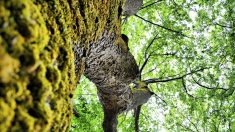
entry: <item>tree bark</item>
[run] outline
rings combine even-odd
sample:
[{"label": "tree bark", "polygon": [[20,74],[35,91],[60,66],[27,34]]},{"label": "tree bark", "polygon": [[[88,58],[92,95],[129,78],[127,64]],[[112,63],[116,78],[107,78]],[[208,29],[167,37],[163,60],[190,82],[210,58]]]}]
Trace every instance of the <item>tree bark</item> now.
[{"label": "tree bark", "polygon": [[118,115],[117,111],[116,111],[112,109],[111,110],[107,109],[104,108],[104,117],[103,126],[104,132],[117,132],[117,128],[118,120],[117,122]]},{"label": "tree bark", "polygon": [[88,48],[88,42],[94,42],[101,35],[107,22],[111,23],[110,29],[115,25],[119,10],[122,3],[120,0],[53,0],[49,1],[37,0],[36,1],[26,0],[21,1],[15,0],[0,0],[0,90],[0,132],[11,131],[68,131],[72,114],[72,107],[71,100],[76,83],[79,79],[84,69],[83,67],[84,63],[82,58],[83,56],[78,57],[76,61],[76,77],[74,70],[74,57],[72,45],[79,45],[85,52]]},{"label": "tree bark", "polygon": [[79,79],[85,68],[85,75],[96,84],[100,101],[104,109],[104,122],[103,126],[105,131],[116,131],[118,114],[126,110],[132,109],[146,101],[150,96],[149,92],[144,92],[138,91],[134,92],[130,89],[129,84],[137,79],[139,73],[138,68],[133,57],[128,50],[127,44],[122,40],[121,33],[121,18],[123,1],[119,0],[57,0],[47,1],[39,0],[35,1],[27,0],[22,1],[10,0],[1,0],[0,3],[0,98],[0,128],[1,132],[10,131],[68,131],[72,114],[72,107],[71,100],[76,83]]},{"label": "tree bark", "polygon": [[[139,73],[139,69],[133,56],[129,51],[127,45],[123,39],[121,34],[114,31],[107,30],[111,28],[107,25],[103,33],[98,40],[94,42],[89,44],[89,48],[86,53],[85,59],[85,70],[84,75],[89,79],[97,86],[99,99],[103,107],[104,113],[104,121],[103,123],[104,131],[115,132],[117,127],[117,115],[123,112],[123,111],[133,109],[142,104],[147,102],[147,101],[152,95],[148,88],[144,85],[141,90],[136,89],[136,90],[130,89],[129,84],[133,82],[137,84],[136,88],[141,88],[140,83],[138,85]],[[75,57],[81,56],[82,52],[76,47],[74,47],[75,51]]]}]

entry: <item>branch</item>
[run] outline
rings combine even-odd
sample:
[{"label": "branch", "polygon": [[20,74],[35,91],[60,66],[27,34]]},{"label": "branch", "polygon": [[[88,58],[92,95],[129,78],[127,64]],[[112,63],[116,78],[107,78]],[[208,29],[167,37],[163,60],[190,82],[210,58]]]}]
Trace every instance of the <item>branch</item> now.
[{"label": "branch", "polygon": [[157,66],[154,67],[154,68],[143,74],[142,75],[148,74],[148,73],[152,72],[157,69]]},{"label": "branch", "polygon": [[144,80],[143,82],[148,83],[146,84],[161,82],[167,82],[172,81],[179,80],[189,75],[191,75],[204,70],[208,68],[201,68],[201,69],[194,71],[191,72],[178,77],[167,79],[160,80],[157,78]]},{"label": "branch", "polygon": [[167,105],[168,105],[167,102],[155,93],[152,94],[154,94],[156,98],[158,98]]},{"label": "branch", "polygon": [[167,53],[159,54],[161,53],[155,54],[152,55],[154,56],[175,56],[177,52],[173,52],[175,53]]},{"label": "branch", "polygon": [[138,16],[136,13],[135,16],[143,20],[144,21],[156,26],[160,27],[161,28],[175,33],[182,36],[190,38],[188,36],[184,35],[181,31],[177,31],[163,26],[152,22],[143,18],[144,17]]},{"label": "branch", "polygon": [[216,22],[214,23],[212,24],[214,24],[224,28],[232,28],[234,27],[228,26],[226,26]]},{"label": "branch", "polygon": [[223,90],[227,91],[229,89],[215,87],[208,87],[199,83],[200,82],[196,81],[194,77],[192,76],[193,81],[198,85],[201,87],[212,90],[220,90],[218,89]]},{"label": "branch", "polygon": [[158,3],[163,1],[164,0],[160,0],[155,2],[154,2],[145,6],[140,8],[139,11],[146,8]]},{"label": "branch", "polygon": [[[184,114],[180,113],[180,114],[190,122],[196,130],[198,132],[199,132],[199,131],[196,124],[192,122],[194,121],[190,120],[188,115],[185,116]],[[187,117],[186,118],[186,116],[187,116]]]},{"label": "branch", "polygon": [[150,54],[145,60],[143,64],[140,69],[140,73],[139,71],[140,75],[139,79],[141,80],[141,74],[144,68],[147,64],[148,61],[152,55],[153,52],[151,53]]},{"label": "branch", "polygon": [[185,93],[190,97],[195,98],[193,95],[189,94],[187,89],[186,86],[184,79],[183,77],[182,79],[182,83]]},{"label": "branch", "polygon": [[146,60],[147,53],[149,49],[153,43],[156,39],[160,38],[162,37],[157,37],[158,35],[159,34],[155,35],[153,39],[149,44],[146,49],[144,53],[144,57]]},{"label": "branch", "polygon": [[193,120],[190,120],[187,116],[188,121],[193,125],[197,132],[200,132],[198,129],[196,124],[191,121]]},{"label": "branch", "polygon": [[140,74],[139,78],[141,81],[141,74],[144,68],[147,64],[148,60],[149,60],[153,53],[152,51],[148,57],[147,58],[147,53],[149,49],[153,43],[156,39],[161,38],[157,36],[159,35],[158,34],[156,35],[155,35],[153,39],[149,44],[145,50],[144,54],[144,58],[145,60],[143,64],[140,69]]},{"label": "branch", "polygon": [[77,108],[73,108],[73,113],[75,117],[79,118],[80,116],[77,110],[75,109]]},{"label": "branch", "polygon": [[182,124],[178,123],[176,123],[186,130],[191,132],[195,132],[195,131],[191,129],[187,126],[186,126],[181,123]]}]

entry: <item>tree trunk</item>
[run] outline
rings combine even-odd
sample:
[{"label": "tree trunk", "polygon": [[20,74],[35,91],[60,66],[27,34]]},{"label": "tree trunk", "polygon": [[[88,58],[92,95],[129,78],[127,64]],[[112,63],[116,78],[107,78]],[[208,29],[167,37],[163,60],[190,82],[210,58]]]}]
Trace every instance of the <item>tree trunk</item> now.
[{"label": "tree trunk", "polygon": [[[0,128],[1,132],[10,131],[64,131],[68,130],[72,113],[72,107],[71,100],[76,83],[83,71],[84,61],[83,57],[88,49],[88,42],[94,42],[101,35],[107,22],[110,23],[110,29],[117,25],[117,16],[120,15],[122,3],[120,0],[57,0],[47,1],[39,0],[35,1],[27,0],[20,1],[16,0],[0,0],[0,90]],[[76,46],[81,47],[84,54],[76,58],[76,77],[75,74],[74,61],[72,48],[72,44]]]},{"label": "tree trunk", "polygon": [[97,85],[99,97],[104,109],[104,131],[116,131],[117,125],[117,117],[119,113],[136,107],[140,104],[145,103],[151,95],[146,91],[138,90],[134,92],[130,89],[129,84],[137,79],[139,74],[138,66],[136,64],[134,58],[130,53],[126,44],[121,37],[121,25],[122,1],[118,0],[53,0],[48,2],[41,0],[36,1],[26,0],[22,1],[10,0],[0,0],[0,99],[0,128],[1,132],[10,131],[64,131],[68,130],[72,113],[72,107],[71,100],[76,83],[79,79],[85,68],[85,75]]},{"label": "tree trunk", "polygon": [[[127,45],[121,36],[120,32],[115,32],[119,30],[108,31],[110,30],[109,24],[108,23],[103,33],[98,40],[93,43],[89,43],[89,48],[86,53],[84,57],[85,63],[85,76],[91,80],[97,86],[99,99],[103,107],[104,113],[104,121],[103,123],[104,131],[111,132],[116,132],[117,124],[117,115],[126,110],[133,109],[142,104],[147,102],[151,95],[153,94],[148,90],[146,85],[141,86],[142,83],[138,83],[139,75],[139,69],[134,58],[128,49]],[[75,57],[79,58],[83,52],[79,48],[75,46],[74,48],[75,52]],[[133,82],[137,84],[136,88],[143,88],[140,90],[136,89],[136,90],[131,89],[128,85]]]}]

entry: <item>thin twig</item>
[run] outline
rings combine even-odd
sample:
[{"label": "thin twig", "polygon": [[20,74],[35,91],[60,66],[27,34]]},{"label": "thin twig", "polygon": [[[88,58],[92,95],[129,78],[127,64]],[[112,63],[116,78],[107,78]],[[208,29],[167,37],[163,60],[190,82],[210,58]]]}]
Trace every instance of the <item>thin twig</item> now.
[{"label": "thin twig", "polygon": [[191,129],[185,125],[184,126],[181,122],[181,125],[180,123],[176,123],[186,130],[191,132],[195,132],[195,131]]},{"label": "thin twig", "polygon": [[145,60],[143,64],[140,69],[140,75],[139,79],[141,80],[141,74],[144,68],[147,64],[147,63],[152,55],[154,51],[150,53],[150,54]]},{"label": "thin twig", "polygon": [[147,5],[140,8],[139,11],[146,8],[158,3],[163,1],[165,0],[160,0],[158,1],[157,1]]},{"label": "thin twig", "polygon": [[184,90],[185,93],[190,97],[195,98],[193,95],[189,94],[185,83],[184,78],[180,78],[182,79],[182,83]]},{"label": "thin twig", "polygon": [[219,23],[215,22],[216,23],[212,23],[214,24],[224,28],[234,28],[232,27],[223,25]]},{"label": "thin twig", "polygon": [[181,31],[177,31],[163,26],[152,22],[148,20],[143,18],[144,17],[138,16],[136,13],[135,16],[143,20],[144,21],[156,26],[160,27],[161,28],[175,33],[182,36],[190,38],[188,36],[184,35]]},{"label": "thin twig", "polygon": [[142,81],[148,84],[152,83],[163,82],[168,82],[172,81],[179,80],[189,75],[191,75],[204,70],[208,68],[201,68],[201,69],[193,71],[189,73],[185,74],[181,76],[168,79],[159,80],[158,78],[149,79]]},{"label": "thin twig", "polygon": [[155,93],[154,92],[155,97],[159,98],[159,99],[167,105],[168,105],[167,102]]},{"label": "thin twig", "polygon": [[142,76],[154,71],[155,69],[156,71],[157,67],[156,65],[154,68],[143,74],[142,75]]},{"label": "thin twig", "polygon": [[196,124],[192,122],[192,120],[187,117],[187,120],[193,125],[197,132],[199,132],[199,131]]},{"label": "thin twig", "polygon": [[144,59],[145,59],[143,64],[140,69],[140,74],[139,78],[141,81],[141,75],[144,68],[147,64],[148,61],[154,52],[154,51],[150,53],[150,54],[147,58],[147,54],[149,49],[156,39],[160,38],[162,37],[158,37],[158,34],[154,36],[154,37],[145,50],[144,55]]},{"label": "thin twig", "polygon": [[145,60],[146,59],[147,53],[149,49],[155,40],[161,38],[157,36],[159,35],[158,34],[154,36],[154,37],[145,50],[144,55]]},{"label": "thin twig", "polygon": [[168,53],[158,54],[154,54],[151,56],[175,56],[176,55],[176,51],[175,53]]},{"label": "thin twig", "polygon": [[198,85],[201,87],[212,90],[220,90],[218,89],[227,91],[228,89],[216,87],[209,87],[201,84],[197,81],[196,80],[196,79],[192,76],[193,81]]}]

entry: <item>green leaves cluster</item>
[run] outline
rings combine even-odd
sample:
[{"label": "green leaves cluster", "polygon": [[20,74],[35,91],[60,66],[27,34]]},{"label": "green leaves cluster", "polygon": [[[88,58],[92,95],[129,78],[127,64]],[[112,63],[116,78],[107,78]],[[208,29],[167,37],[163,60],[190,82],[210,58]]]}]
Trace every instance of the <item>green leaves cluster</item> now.
[{"label": "green leaves cluster", "polygon": [[78,115],[77,118],[75,115],[72,119],[72,122],[70,130],[72,132],[87,132],[88,130],[92,132],[99,132],[103,131],[102,127],[103,115],[103,110],[101,104],[100,104],[97,96],[96,89],[95,85],[86,78],[83,75],[81,79],[80,78],[80,83],[75,92],[74,98],[73,101],[75,110]]},{"label": "green leaves cluster", "polygon": [[[133,54],[140,65],[142,64],[144,59],[147,47],[157,35],[157,37],[147,52],[147,56],[152,54],[142,74],[142,79],[157,78],[160,80],[174,78],[178,77],[199,69],[204,69],[204,70],[186,76],[180,79],[164,83],[159,82],[151,85],[152,90],[158,95],[157,100],[152,100],[147,104],[146,109],[152,109],[154,105],[154,109],[163,110],[161,114],[163,117],[159,116],[159,112],[153,113],[146,113],[146,110],[142,111],[143,115],[151,115],[149,120],[158,118],[158,124],[151,129],[158,128],[157,130],[186,131],[235,131],[235,125],[234,115],[235,109],[234,96],[235,84],[235,64],[234,55],[235,43],[234,39],[235,1],[227,0],[220,1],[216,0],[211,1],[193,0],[165,0],[157,2],[153,0],[146,0],[145,6],[155,2],[157,3],[140,10],[137,15],[145,19],[145,20],[135,17],[131,17],[123,29],[124,33],[129,37],[129,45]],[[146,123],[142,124],[142,129],[151,127],[154,122]]]}]

